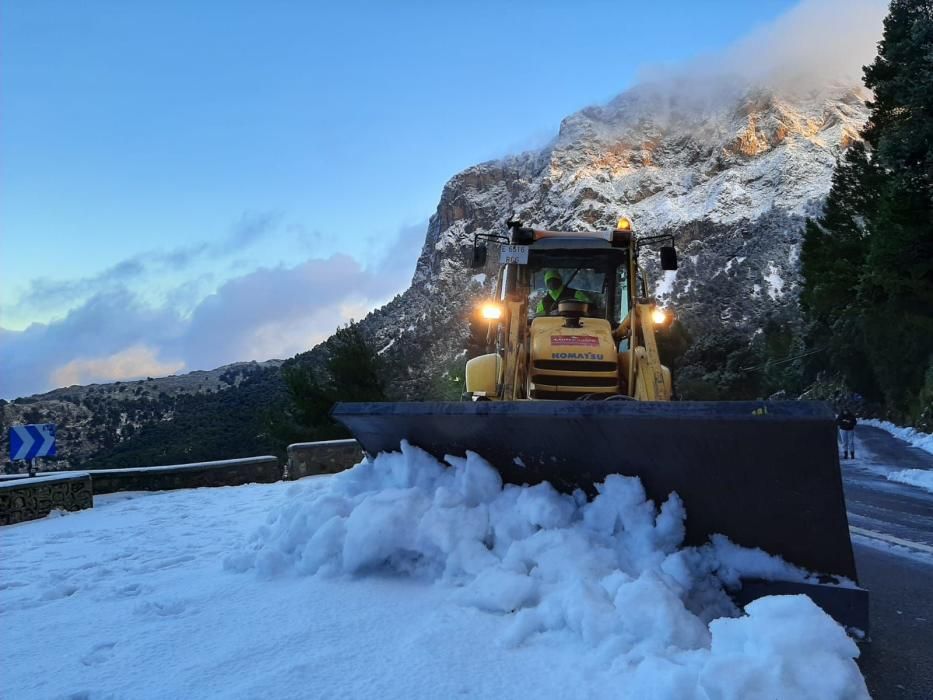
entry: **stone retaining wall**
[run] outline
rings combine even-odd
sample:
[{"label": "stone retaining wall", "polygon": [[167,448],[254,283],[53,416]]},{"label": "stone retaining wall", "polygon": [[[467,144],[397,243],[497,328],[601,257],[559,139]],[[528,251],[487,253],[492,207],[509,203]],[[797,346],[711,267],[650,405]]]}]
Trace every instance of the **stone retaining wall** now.
[{"label": "stone retaining wall", "polygon": [[124,491],[155,491],[202,487],[235,486],[250,483],[272,483],[283,479],[283,469],[274,455],[177,465],[121,469],[92,470],[80,472],[47,473],[34,477],[16,475],[0,480],[0,526],[43,517],[56,509],[76,510],[92,507],[93,495]]},{"label": "stone retaining wall", "polygon": [[283,471],[277,458],[273,456],[254,457],[179,465],[123,469],[90,470],[94,494],[101,494],[122,491],[146,491],[219,486],[233,486],[251,483],[271,483],[283,479]]},{"label": "stone retaining wall", "polygon": [[288,446],[288,461],[286,469],[286,478],[290,480],[299,479],[306,476],[337,473],[355,465],[364,459],[363,453],[356,440],[351,439],[327,441],[302,443],[296,443]]},{"label": "stone retaining wall", "polygon": [[61,509],[72,511],[93,507],[93,497],[91,477],[88,472],[70,472],[59,475],[50,475],[8,480],[0,483],[0,525],[6,525],[44,517],[54,510]]}]

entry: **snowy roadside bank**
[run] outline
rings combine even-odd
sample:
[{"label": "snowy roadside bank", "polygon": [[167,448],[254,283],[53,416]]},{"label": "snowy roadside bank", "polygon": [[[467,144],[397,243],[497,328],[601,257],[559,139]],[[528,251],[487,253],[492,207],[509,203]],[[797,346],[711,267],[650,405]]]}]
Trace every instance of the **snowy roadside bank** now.
[{"label": "snowy roadside bank", "polygon": [[891,435],[933,455],[933,435],[921,432],[911,427],[901,427],[887,421],[876,419],[864,419],[859,419],[859,424],[875,427],[883,430]]},{"label": "snowy roadside bank", "polygon": [[[886,432],[892,436],[928,453],[933,454],[933,435],[921,432],[913,428],[896,426],[892,423],[875,419],[860,419],[860,424],[878,428]],[[890,471],[885,475],[888,480],[920,488],[933,493],[933,470],[913,468]]]},{"label": "snowy roadside bank", "polygon": [[906,484],[920,488],[933,493],[933,471],[921,469],[906,469],[889,473],[886,477],[888,480]]}]

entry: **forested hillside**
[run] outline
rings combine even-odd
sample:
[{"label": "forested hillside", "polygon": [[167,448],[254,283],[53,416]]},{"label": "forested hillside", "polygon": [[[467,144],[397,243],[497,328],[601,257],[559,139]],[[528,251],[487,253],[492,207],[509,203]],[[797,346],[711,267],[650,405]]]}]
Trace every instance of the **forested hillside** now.
[{"label": "forested hillside", "polygon": [[800,299],[806,322],[806,347],[811,353],[803,366],[808,380],[821,375],[840,379],[851,391],[881,404],[892,418],[929,430],[933,427],[933,1],[894,0],[875,62],[865,68],[865,86],[873,91],[869,119],[861,134],[865,142],[852,145],[837,167],[822,216],[807,223],[801,258],[804,281]]},{"label": "forested hillside", "polygon": [[[57,425],[58,457],[42,460],[41,468],[54,469],[144,466],[285,451],[268,434],[266,427],[268,415],[280,411],[286,391],[277,360],[264,363],[240,363],[213,370],[160,378],[63,388],[41,395],[0,402],[3,434],[12,424],[52,422]],[[11,471],[15,467],[6,461],[5,467]],[[18,463],[15,468],[25,468],[24,463]]]}]

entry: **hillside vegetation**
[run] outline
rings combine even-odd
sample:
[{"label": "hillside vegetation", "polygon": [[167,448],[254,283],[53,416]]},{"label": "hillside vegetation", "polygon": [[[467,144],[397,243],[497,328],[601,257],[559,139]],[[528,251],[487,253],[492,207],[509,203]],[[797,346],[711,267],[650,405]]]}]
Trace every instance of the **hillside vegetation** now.
[{"label": "hillside vegetation", "polygon": [[822,216],[807,223],[802,259],[803,285],[800,299],[806,323],[806,347],[812,351],[802,370],[809,379],[822,375],[840,378],[848,389],[882,405],[890,418],[928,430],[933,429],[933,88],[933,1],[895,0],[885,21],[884,36],[875,62],[865,68],[865,86],[874,92],[869,118],[861,134],[865,142],[853,144],[837,167]]}]

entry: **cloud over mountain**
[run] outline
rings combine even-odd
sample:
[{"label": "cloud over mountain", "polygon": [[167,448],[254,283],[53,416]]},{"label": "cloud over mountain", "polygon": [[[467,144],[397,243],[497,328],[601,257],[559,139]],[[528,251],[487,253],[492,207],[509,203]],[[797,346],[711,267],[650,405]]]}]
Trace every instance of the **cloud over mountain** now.
[{"label": "cloud over mountain", "polygon": [[55,321],[33,324],[21,331],[0,329],[0,363],[6,369],[0,377],[0,396],[7,398],[43,391],[63,384],[120,380],[194,369],[208,369],[236,361],[290,356],[322,341],[340,325],[362,316],[400,291],[408,284],[427,224],[420,224],[401,228],[384,256],[370,267],[345,254],[308,258],[294,265],[260,268],[226,281],[215,292],[197,302],[190,313],[183,313],[172,303],[154,305],[143,300],[138,294],[119,281],[105,287]]}]

